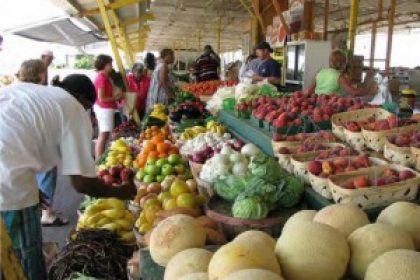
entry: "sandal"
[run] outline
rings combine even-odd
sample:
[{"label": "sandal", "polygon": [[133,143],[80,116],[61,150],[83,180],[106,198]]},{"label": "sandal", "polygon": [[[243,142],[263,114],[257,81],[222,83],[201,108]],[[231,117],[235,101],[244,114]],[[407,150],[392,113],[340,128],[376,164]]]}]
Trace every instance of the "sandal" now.
[{"label": "sandal", "polygon": [[40,224],[44,227],[57,227],[64,226],[70,223],[69,222],[69,221],[65,219],[59,218],[61,217],[56,217],[52,223],[47,223],[43,222]]}]

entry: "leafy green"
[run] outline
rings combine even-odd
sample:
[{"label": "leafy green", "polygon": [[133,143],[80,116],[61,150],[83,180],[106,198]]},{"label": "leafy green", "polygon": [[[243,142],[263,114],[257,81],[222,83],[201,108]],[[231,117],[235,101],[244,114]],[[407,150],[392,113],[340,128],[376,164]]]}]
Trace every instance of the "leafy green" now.
[{"label": "leafy green", "polygon": [[286,173],[282,170],[278,162],[274,159],[261,153],[252,158],[249,166],[251,174],[263,179],[269,183],[276,185],[279,184]]},{"label": "leafy green", "polygon": [[278,201],[278,206],[284,207],[286,208],[291,207],[295,205],[300,201],[304,191],[304,186],[302,182],[297,178],[293,176],[289,175],[284,178],[285,180],[285,184],[283,189],[281,193],[280,194]]},{"label": "leafy green", "polygon": [[238,195],[245,191],[245,186],[246,188],[247,182],[246,177],[242,176],[232,175],[230,175],[223,179],[217,179],[214,185],[215,190],[218,195],[224,199],[228,201],[234,201]]},{"label": "leafy green", "polygon": [[278,185],[271,184],[264,180],[256,176],[249,176],[246,187],[245,193],[249,196],[258,196],[269,206],[270,210],[277,208],[277,202],[280,198],[284,184],[283,180],[279,181]]},{"label": "leafy green", "polygon": [[268,209],[267,205],[263,202],[261,198],[257,196],[248,196],[244,194],[240,194],[236,199],[232,207],[232,215],[237,218],[244,219],[261,219],[265,218],[268,214],[269,209]]}]

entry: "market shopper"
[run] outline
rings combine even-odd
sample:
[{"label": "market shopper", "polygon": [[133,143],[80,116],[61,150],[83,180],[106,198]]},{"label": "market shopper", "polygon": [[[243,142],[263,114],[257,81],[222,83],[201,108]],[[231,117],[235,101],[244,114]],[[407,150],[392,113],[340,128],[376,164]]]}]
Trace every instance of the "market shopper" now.
[{"label": "market shopper", "polygon": [[174,98],[174,79],[172,74],[170,73],[169,66],[174,63],[175,58],[174,55],[174,51],[171,49],[163,49],[160,54],[160,61],[152,75],[150,86],[147,97],[146,106],[145,112],[147,113],[152,109],[153,105],[159,103],[168,105],[170,100]]},{"label": "market shopper", "polygon": [[371,96],[375,94],[377,90],[377,87],[369,88],[357,88],[353,87],[351,83],[344,73],[347,61],[346,56],[343,52],[339,50],[335,50],[330,54],[329,63],[329,68],[325,68],[321,70],[317,73],[308,89],[305,91],[312,94],[314,93],[320,95],[339,94],[343,92],[350,95],[355,96]]},{"label": "market shopper", "polygon": [[98,122],[99,133],[95,148],[95,157],[97,161],[104,152],[106,145],[110,138],[110,135],[114,127],[114,116],[117,109],[118,108],[117,101],[121,99],[122,94],[114,94],[113,85],[111,78],[112,68],[112,58],[107,55],[99,55],[96,59],[94,64],[98,74],[94,82],[96,93],[96,101],[93,108]]},{"label": "market shopper", "polygon": [[144,60],[144,64],[146,68],[146,75],[151,76],[156,67],[156,58],[154,54],[149,52],[147,52]]},{"label": "market shopper", "polygon": [[280,64],[271,57],[273,50],[270,45],[266,42],[261,42],[256,48],[256,54],[258,57],[258,63],[257,72],[252,77],[252,82],[260,82],[266,80],[270,83],[274,85],[279,85],[281,76]]},{"label": "market shopper", "polygon": [[215,80],[219,80],[220,78],[219,76],[220,60],[219,56],[215,53],[213,49],[209,44],[204,47],[204,53],[198,57],[195,63],[195,71],[196,81],[198,82]]},{"label": "market shopper", "polygon": [[44,85],[48,85],[49,83],[48,68],[51,64],[54,59],[54,55],[52,51],[50,50],[44,50],[41,55],[41,59],[44,64],[46,68],[45,74],[45,78],[43,83]]},{"label": "market shopper", "polygon": [[259,60],[257,58],[256,54],[252,53],[246,58],[239,71],[239,80],[242,82],[248,80],[252,80],[252,76],[256,73],[257,73]]},{"label": "market shopper", "polygon": [[[46,270],[42,250],[42,238],[39,205],[39,193],[35,177],[36,173],[49,170],[55,166],[59,166],[62,174],[70,176],[70,180],[76,191],[93,196],[116,197],[123,199],[130,199],[135,195],[136,189],[134,185],[125,185],[118,188],[105,185],[96,178],[95,166],[91,151],[91,142],[92,130],[91,123],[85,109],[91,109],[95,96],[92,83],[85,75],[72,75],[66,78],[59,84],[63,89],[56,87],[47,87],[40,85],[45,78],[45,67],[30,83],[26,82],[16,83],[0,89],[0,214],[28,280],[46,280]],[[26,68],[34,64],[43,65],[40,60],[31,60],[23,63],[19,73],[24,73]]]},{"label": "market shopper", "polygon": [[146,75],[144,65],[140,63],[135,63],[132,68],[131,73],[127,77],[128,86],[130,91],[137,93],[137,97],[135,109],[141,115],[143,114],[146,104],[147,95],[150,85],[150,78]]}]

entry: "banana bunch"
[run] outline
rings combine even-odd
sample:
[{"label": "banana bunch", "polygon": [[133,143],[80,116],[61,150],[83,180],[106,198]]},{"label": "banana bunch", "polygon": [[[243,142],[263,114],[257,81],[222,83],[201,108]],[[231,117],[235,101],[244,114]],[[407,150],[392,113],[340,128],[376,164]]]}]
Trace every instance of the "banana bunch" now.
[{"label": "banana bunch", "polygon": [[216,133],[221,135],[225,133],[227,131],[225,126],[220,124],[215,121],[209,121],[206,125],[207,132],[211,132]]},{"label": "banana bunch", "polygon": [[79,219],[76,230],[88,228],[105,229],[117,233],[122,241],[126,243],[135,243],[135,237],[132,230],[135,222],[134,216],[127,210],[124,202],[115,198],[109,198],[107,199],[99,199],[93,204],[86,208],[85,212],[83,214]]},{"label": "banana bunch", "polygon": [[197,136],[203,133],[205,133],[207,132],[207,128],[202,126],[192,126],[194,127],[186,128],[182,134],[181,133],[180,139],[185,141],[188,140],[193,139]]},{"label": "banana bunch", "polygon": [[153,104],[153,109],[151,113],[149,115],[152,117],[159,119],[163,121],[167,121],[168,120],[168,116],[165,112],[165,106],[162,104],[155,104],[154,106]]},{"label": "banana bunch", "polygon": [[124,166],[124,167],[131,168],[133,164],[133,159],[129,145],[121,138],[112,143],[106,158],[105,163],[99,166],[99,171],[105,169],[115,166],[120,164]]}]

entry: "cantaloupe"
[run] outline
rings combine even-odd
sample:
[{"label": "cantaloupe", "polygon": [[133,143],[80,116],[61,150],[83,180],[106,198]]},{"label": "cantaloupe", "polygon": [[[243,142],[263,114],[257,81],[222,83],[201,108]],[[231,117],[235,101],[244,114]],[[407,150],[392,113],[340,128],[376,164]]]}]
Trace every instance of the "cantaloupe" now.
[{"label": "cantaloupe", "polygon": [[196,272],[198,273],[193,273],[185,275],[178,279],[179,280],[208,280],[208,273],[202,272]]},{"label": "cantaloupe", "polygon": [[203,227],[191,216],[181,214],[177,214],[162,221],[154,228],[151,234],[149,247],[152,259],[158,264],[164,267],[174,255],[186,249],[193,248],[199,248],[205,246],[206,237],[206,233]]},{"label": "cantaloupe", "polygon": [[234,272],[225,277],[223,280],[283,280],[283,278],[277,274],[274,273],[270,271],[259,269],[244,269],[246,270],[242,270]]},{"label": "cantaloupe", "polygon": [[307,222],[298,226],[294,226],[287,229],[280,237],[277,242],[275,251],[280,263],[285,280],[335,280],[340,279],[345,274],[350,256],[350,251],[345,236],[330,226],[314,222]]},{"label": "cantaloupe", "polygon": [[420,280],[420,252],[402,249],[398,249],[384,253],[373,261],[368,267],[366,273],[365,280]]},{"label": "cantaloupe", "polygon": [[416,247],[416,249],[420,251],[420,206],[416,204],[409,202],[405,202],[401,201],[392,204],[383,210],[378,217],[377,222],[379,223],[383,223],[392,225],[407,232],[412,238]]},{"label": "cantaloupe", "polygon": [[312,210],[301,210],[290,217],[286,222],[283,227],[282,232],[284,233],[287,229],[295,226],[299,226],[303,224],[304,223],[312,221],[317,212],[318,211]]},{"label": "cantaloupe", "polygon": [[164,280],[177,280],[181,277],[187,274],[198,272],[207,272],[208,266],[213,253],[207,250],[199,248],[191,248],[180,252],[171,258],[165,269]]},{"label": "cantaloupe", "polygon": [[233,241],[237,241],[254,242],[261,242],[261,244],[265,245],[274,250],[276,242],[275,239],[268,234],[262,231],[254,230],[250,230],[242,233],[237,236]]},{"label": "cantaloupe", "polygon": [[370,223],[367,214],[362,210],[358,207],[354,205],[342,204],[333,204],[322,209],[315,214],[313,221],[329,225],[341,232],[347,237],[355,230],[361,227]]},{"label": "cantaloupe", "polygon": [[259,242],[254,243],[251,241],[233,241],[219,248],[214,254],[210,261],[208,271],[210,280],[222,280],[226,276],[236,271],[252,268],[257,268],[271,271],[276,274],[281,275],[280,267],[275,256],[274,251],[269,250],[268,246],[261,246]]},{"label": "cantaloupe", "polygon": [[370,224],[356,230],[349,236],[348,241],[350,246],[351,252],[350,269],[351,275],[357,279],[363,279],[367,268],[371,262],[384,253],[397,249],[409,249],[414,250],[414,245],[410,236],[402,230],[386,224]]}]

